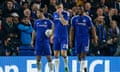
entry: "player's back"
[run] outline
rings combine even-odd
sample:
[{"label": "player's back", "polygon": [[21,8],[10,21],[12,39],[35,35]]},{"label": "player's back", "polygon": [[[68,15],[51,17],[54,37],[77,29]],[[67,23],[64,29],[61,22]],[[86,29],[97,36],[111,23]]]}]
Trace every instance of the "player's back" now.
[{"label": "player's back", "polygon": [[47,29],[51,29],[52,24],[50,20],[48,19],[37,19],[39,20],[35,20],[34,24],[34,28],[36,31],[36,36],[37,34],[36,39],[37,40],[39,41],[48,40],[48,37],[46,37],[45,32]]},{"label": "player's back", "polygon": [[[60,18],[57,12],[55,12],[53,13],[54,23],[54,37],[60,37],[58,38],[64,37],[68,37],[68,25],[65,26],[61,23]],[[64,11],[63,10],[62,14],[64,18],[64,19],[68,21],[69,19],[69,17],[68,12]]]},{"label": "player's back", "polygon": [[74,26],[75,32],[75,36],[77,39],[82,38],[86,38],[87,37],[88,39],[89,35],[89,30],[92,25],[93,27],[93,24],[90,18],[87,16],[81,15],[83,16],[78,15],[76,16],[74,16],[71,21],[73,28]]}]

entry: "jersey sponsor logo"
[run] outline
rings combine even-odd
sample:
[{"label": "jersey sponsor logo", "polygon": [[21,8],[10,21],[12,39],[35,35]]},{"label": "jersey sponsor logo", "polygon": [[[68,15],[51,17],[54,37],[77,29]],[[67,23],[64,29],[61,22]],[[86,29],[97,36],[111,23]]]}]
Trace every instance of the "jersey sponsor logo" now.
[{"label": "jersey sponsor logo", "polygon": [[44,24],[37,23],[37,27],[47,27],[47,22],[44,22]]},{"label": "jersey sponsor logo", "polygon": [[79,25],[86,26],[86,23],[76,23]]}]

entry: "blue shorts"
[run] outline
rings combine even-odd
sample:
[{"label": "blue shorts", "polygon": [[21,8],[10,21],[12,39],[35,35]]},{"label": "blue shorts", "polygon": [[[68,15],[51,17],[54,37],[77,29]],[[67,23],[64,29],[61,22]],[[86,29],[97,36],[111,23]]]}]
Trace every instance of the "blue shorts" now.
[{"label": "blue shorts", "polygon": [[36,51],[36,55],[39,56],[46,56],[51,55],[51,50],[49,42],[36,42],[35,47]]},{"label": "blue shorts", "polygon": [[58,38],[54,38],[54,42],[53,47],[54,50],[68,50],[68,39],[66,38],[61,38],[63,39]]},{"label": "blue shorts", "polygon": [[77,51],[77,54],[86,53],[89,51],[89,38],[83,38],[82,40],[82,38],[77,42],[75,43],[75,47]]}]

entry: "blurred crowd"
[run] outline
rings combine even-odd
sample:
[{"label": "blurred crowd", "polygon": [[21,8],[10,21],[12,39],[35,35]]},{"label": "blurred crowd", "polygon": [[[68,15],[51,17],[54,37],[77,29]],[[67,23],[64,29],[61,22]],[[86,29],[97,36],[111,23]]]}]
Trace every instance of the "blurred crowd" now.
[{"label": "blurred crowd", "polygon": [[[33,26],[34,20],[36,20],[37,19],[36,12],[38,9],[42,8],[44,12],[45,17],[50,19],[53,20],[52,14],[56,11],[55,6],[56,3],[58,2],[62,2],[64,6],[64,9],[69,12],[71,18],[77,14],[80,7],[84,8],[84,14],[90,16],[96,28],[96,30],[98,38],[98,44],[96,45],[94,45],[92,41],[92,37],[91,35],[90,50],[88,54],[88,55],[93,56],[119,56],[120,54],[120,12],[120,0],[0,0],[0,56],[16,56],[31,55],[35,55],[34,47],[33,49],[30,45],[31,39],[31,34],[33,30]],[[76,55],[76,52],[74,46],[73,48],[68,50],[68,55]]]}]

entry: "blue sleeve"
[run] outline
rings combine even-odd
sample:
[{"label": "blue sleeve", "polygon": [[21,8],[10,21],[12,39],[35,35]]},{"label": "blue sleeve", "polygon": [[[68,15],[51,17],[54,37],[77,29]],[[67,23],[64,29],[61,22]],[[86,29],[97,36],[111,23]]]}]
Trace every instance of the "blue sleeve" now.
[{"label": "blue sleeve", "polygon": [[75,19],[76,18],[72,17],[71,22],[71,27],[75,28]]},{"label": "blue sleeve", "polygon": [[38,22],[34,21],[34,25],[33,26],[34,30],[36,30],[36,23]]},{"label": "blue sleeve", "polygon": [[29,26],[29,30],[27,30],[24,32],[31,33],[33,32],[33,27],[31,26]]},{"label": "blue sleeve", "polygon": [[87,24],[89,28],[90,26],[90,28],[94,26],[91,18],[89,17],[87,17],[88,23]]},{"label": "blue sleeve", "polygon": [[70,16],[68,12],[66,12],[64,16],[64,19],[68,21],[69,21],[70,17],[69,19]]},{"label": "blue sleeve", "polygon": [[52,25],[53,23],[50,19],[49,22],[49,27],[47,28],[52,29]]},{"label": "blue sleeve", "polygon": [[25,26],[21,24],[19,24],[18,27],[19,30],[24,31],[29,30],[29,27],[27,26]]},{"label": "blue sleeve", "polygon": [[18,24],[18,29],[27,33],[32,33],[33,29],[32,26],[25,26],[21,24],[19,26]]}]

